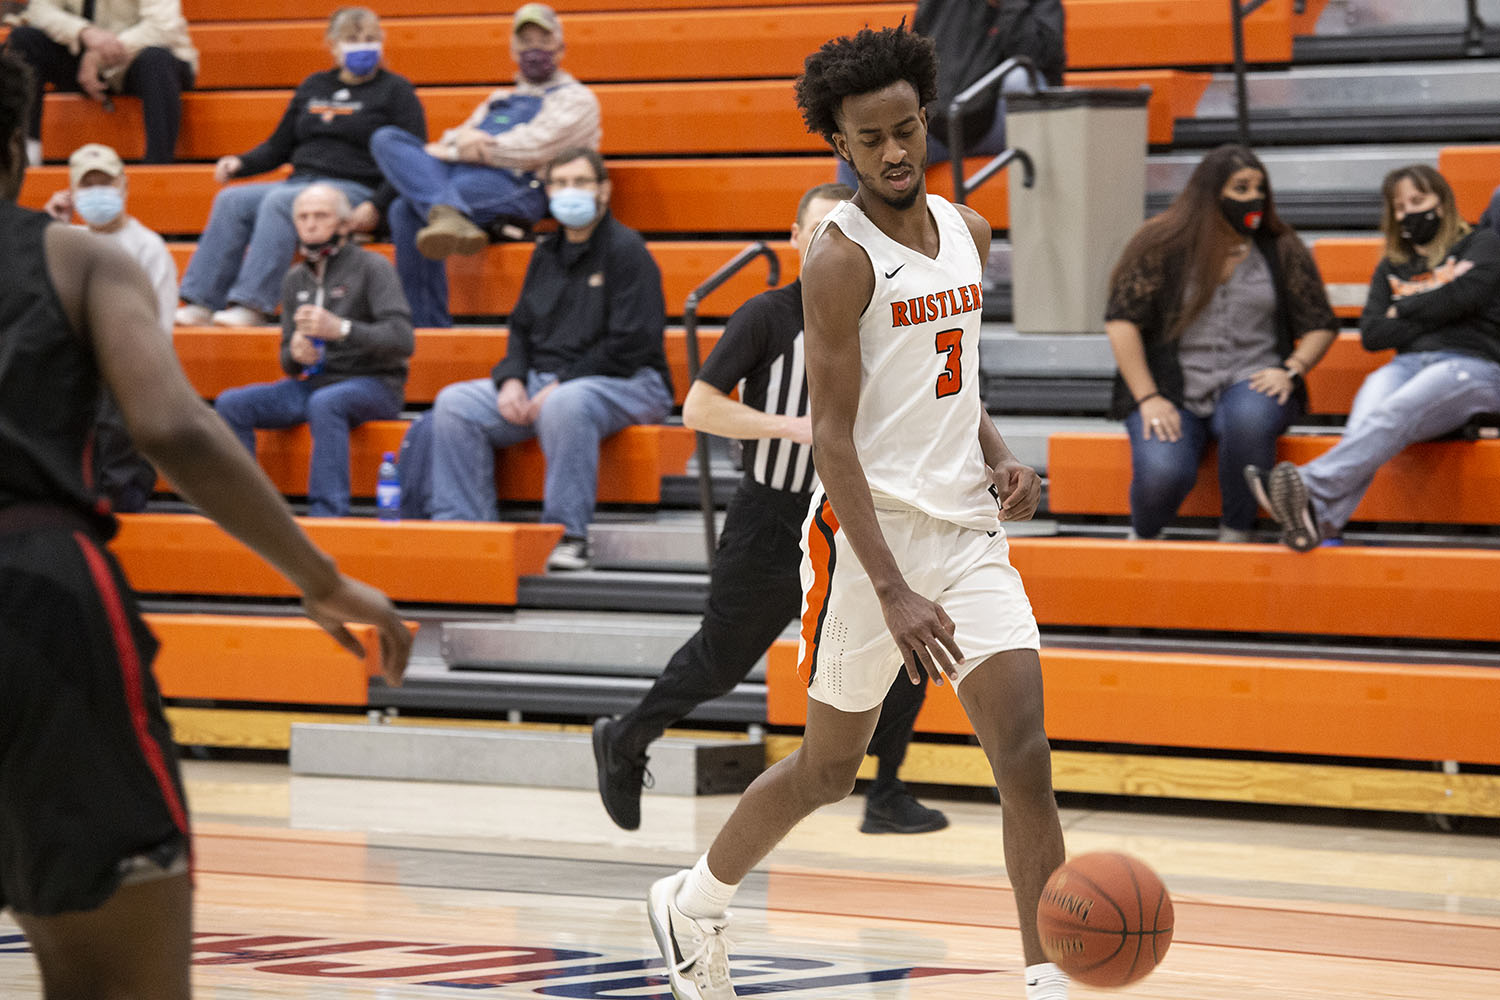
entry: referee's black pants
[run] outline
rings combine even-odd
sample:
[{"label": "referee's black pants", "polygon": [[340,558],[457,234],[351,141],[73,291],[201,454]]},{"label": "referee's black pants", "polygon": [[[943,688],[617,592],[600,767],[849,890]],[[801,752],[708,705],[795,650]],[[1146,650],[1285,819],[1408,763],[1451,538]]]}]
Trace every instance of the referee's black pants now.
[{"label": "referee's black pants", "polygon": [[[757,483],[745,476],[728,508],[711,573],[704,617],[700,629],[676,652],[644,699],[622,718],[613,732],[620,752],[631,757],[644,753],[649,744],[703,703],[730,692],[747,674],[800,610],[801,529],[809,507],[810,495],[776,490]],[[899,676],[885,699],[869,751],[880,759],[880,772],[893,775],[905,757],[915,719],[925,697],[926,681],[916,686]]]}]

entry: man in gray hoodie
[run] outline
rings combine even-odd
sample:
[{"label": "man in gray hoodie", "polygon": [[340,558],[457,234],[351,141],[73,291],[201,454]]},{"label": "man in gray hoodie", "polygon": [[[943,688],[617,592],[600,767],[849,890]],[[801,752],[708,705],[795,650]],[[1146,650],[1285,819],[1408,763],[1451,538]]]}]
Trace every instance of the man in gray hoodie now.
[{"label": "man in gray hoodie", "polygon": [[394,418],[400,413],[414,337],[409,309],[393,266],[384,258],[346,242],[351,207],[345,194],[330,185],[312,184],[293,202],[293,219],[303,254],[283,279],[281,364],[287,378],[228,390],[219,395],[215,409],[254,455],[256,428],[283,428],[308,423],[313,439],[308,486],[309,516],[344,516],[349,512],[349,430],[365,421]]}]

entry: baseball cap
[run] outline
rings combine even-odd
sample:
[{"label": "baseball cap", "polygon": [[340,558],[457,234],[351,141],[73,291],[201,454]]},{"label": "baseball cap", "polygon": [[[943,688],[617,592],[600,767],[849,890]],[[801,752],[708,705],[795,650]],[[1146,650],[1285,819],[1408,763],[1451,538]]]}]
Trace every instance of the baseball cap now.
[{"label": "baseball cap", "polygon": [[77,187],[82,178],[91,171],[99,171],[116,178],[124,174],[124,165],[120,157],[111,147],[97,143],[90,143],[80,147],[72,153],[69,159],[69,175],[72,186]]},{"label": "baseball cap", "polygon": [[544,3],[525,3],[516,11],[513,21],[513,34],[528,24],[537,25],[552,34],[560,42],[562,38],[562,29],[557,15],[553,9]]}]

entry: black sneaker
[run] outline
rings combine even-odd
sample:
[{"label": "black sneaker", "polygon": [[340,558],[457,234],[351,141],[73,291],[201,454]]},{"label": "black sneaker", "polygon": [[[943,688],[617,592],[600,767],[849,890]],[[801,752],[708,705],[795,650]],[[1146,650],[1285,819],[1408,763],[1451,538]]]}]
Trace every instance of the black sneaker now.
[{"label": "black sneaker", "polygon": [[1290,462],[1281,462],[1274,467],[1267,478],[1267,489],[1270,501],[1270,511],[1283,529],[1282,541],[1296,551],[1305,552],[1317,547],[1322,542],[1322,535],[1310,504],[1306,486],[1296,466]]},{"label": "black sneaker", "polygon": [[640,822],[640,799],[643,787],[650,787],[652,780],[646,767],[648,758],[644,753],[632,760],[623,755],[617,748],[610,731],[617,723],[607,718],[600,718],[595,722],[592,733],[592,741],[596,765],[598,787],[602,802],[611,820],[622,829],[632,831],[638,829]]},{"label": "black sneaker", "polygon": [[902,783],[897,782],[893,789],[880,791],[867,796],[866,810],[860,830],[868,834],[891,833],[914,834],[941,830],[950,824],[943,812],[920,805]]}]

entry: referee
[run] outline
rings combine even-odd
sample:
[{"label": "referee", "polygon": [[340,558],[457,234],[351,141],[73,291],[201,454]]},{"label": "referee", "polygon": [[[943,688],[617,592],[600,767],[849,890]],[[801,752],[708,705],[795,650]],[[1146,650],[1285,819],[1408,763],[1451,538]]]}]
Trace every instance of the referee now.
[{"label": "referee", "polygon": [[[801,532],[816,483],[805,371],[801,285],[800,280],[750,299],[731,316],[723,335],[692,384],[683,409],[684,422],[698,431],[745,440],[745,474],[730,504],[712,568],[702,627],[677,651],[640,704],[616,720],[601,718],[594,724],[593,741],[600,794],[609,817],[624,830],[638,829],[648,745],[699,705],[733,690],[801,609]],[[949,823],[942,813],[919,804],[897,778],[926,689],[925,675],[921,684],[893,683],[868,751],[879,759],[877,778],[868,791],[863,833],[918,833],[942,829]],[[804,193],[790,237],[801,255],[825,214],[855,193],[844,184],[821,184]],[[740,403],[727,394],[741,382]]]}]

